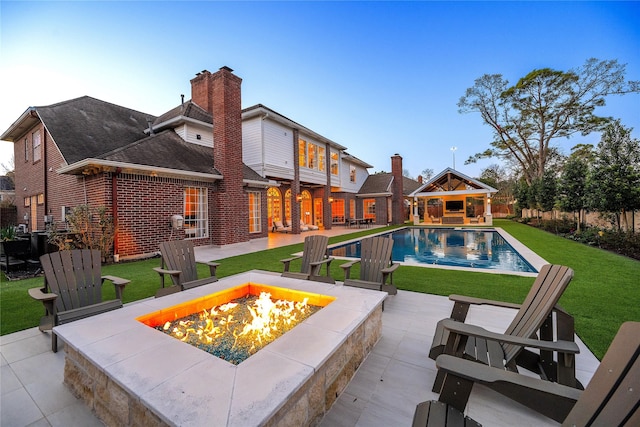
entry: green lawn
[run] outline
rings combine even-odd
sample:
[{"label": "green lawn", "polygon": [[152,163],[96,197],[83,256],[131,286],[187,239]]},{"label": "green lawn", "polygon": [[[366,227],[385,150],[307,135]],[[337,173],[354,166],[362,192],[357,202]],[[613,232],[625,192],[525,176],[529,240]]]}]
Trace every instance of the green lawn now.
[{"label": "green lawn", "polygon": [[[574,269],[575,276],[559,303],[575,318],[577,332],[598,358],[602,357],[622,322],[630,320],[640,321],[640,262],[558,237],[525,225],[505,220],[497,220],[495,225],[503,228],[527,246],[551,263],[567,265]],[[519,303],[524,299],[534,279],[525,277],[402,266],[394,275],[394,283],[401,289],[440,295],[461,294]],[[0,290],[0,335],[36,326],[43,311],[42,305],[28,297],[27,288],[42,286],[42,278],[8,282],[3,275]],[[132,280],[124,292],[124,303],[152,296],[159,286],[158,276],[151,268],[159,265],[159,258],[111,265],[103,267],[103,273],[122,277]],[[282,267],[279,260],[302,250],[302,244],[298,244],[224,259],[218,269],[218,276],[222,277],[253,269],[259,269],[280,272]],[[375,229],[331,238],[329,243],[335,243],[379,231]],[[341,281],[343,277],[339,259],[333,262],[331,271],[334,278]],[[105,291],[105,298],[113,298],[113,287],[109,285]],[[206,274],[207,268],[201,265],[201,278]]]}]

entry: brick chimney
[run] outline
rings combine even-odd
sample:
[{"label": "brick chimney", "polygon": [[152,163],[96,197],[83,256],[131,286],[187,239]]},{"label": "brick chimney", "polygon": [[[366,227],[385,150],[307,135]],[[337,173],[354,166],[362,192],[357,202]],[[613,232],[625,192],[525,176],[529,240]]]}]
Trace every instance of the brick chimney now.
[{"label": "brick chimney", "polygon": [[405,219],[405,213],[403,191],[403,174],[402,157],[396,153],[391,158],[391,167],[393,179],[392,188],[392,218],[390,222],[393,224],[403,224]]},{"label": "brick chimney", "polygon": [[248,197],[243,188],[242,133],[241,100],[241,87],[242,79],[233,74],[231,68],[223,67],[213,74],[205,70],[192,79],[192,101],[211,113],[213,117],[213,166],[223,175],[223,180],[218,182],[212,193],[213,206],[209,206],[210,226],[212,233],[212,243],[219,246],[249,241]]}]

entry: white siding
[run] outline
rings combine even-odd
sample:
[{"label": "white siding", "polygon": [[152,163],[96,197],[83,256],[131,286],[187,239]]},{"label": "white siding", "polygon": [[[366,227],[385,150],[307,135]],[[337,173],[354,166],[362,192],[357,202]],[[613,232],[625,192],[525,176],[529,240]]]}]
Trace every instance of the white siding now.
[{"label": "white siding", "polygon": [[[204,126],[195,125],[195,124],[188,123],[184,125],[186,132],[186,141],[195,144],[209,147],[213,147],[213,133],[212,129]],[[198,140],[198,134],[201,137]]]},{"label": "white siding", "polygon": [[184,124],[174,128],[174,130],[182,139],[186,141],[187,140],[186,135],[186,131],[185,126]]},{"label": "white siding", "polygon": [[267,119],[262,121],[264,144],[265,173],[270,176],[286,179],[293,179],[294,175],[294,161],[293,130]]},{"label": "white siding", "polygon": [[[353,192],[357,192],[363,184],[366,179],[369,175],[367,169],[357,164],[341,159],[340,171],[341,187],[342,191]],[[355,166],[356,170],[356,183],[350,181],[350,174],[351,166]]]},{"label": "white siding", "polygon": [[243,121],[242,126],[242,140],[243,162],[264,177],[263,164],[263,150],[262,145],[261,118],[257,117],[250,120]]}]

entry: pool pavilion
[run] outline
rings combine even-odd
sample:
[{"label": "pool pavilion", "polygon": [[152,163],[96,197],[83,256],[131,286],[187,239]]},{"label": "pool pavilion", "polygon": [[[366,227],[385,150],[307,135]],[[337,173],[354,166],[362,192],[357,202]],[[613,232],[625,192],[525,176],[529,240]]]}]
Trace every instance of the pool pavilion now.
[{"label": "pool pavilion", "polygon": [[491,198],[498,190],[473,178],[467,176],[451,168],[447,168],[407,196],[412,200],[413,212],[413,221],[416,226],[421,223],[449,225],[492,225]]}]

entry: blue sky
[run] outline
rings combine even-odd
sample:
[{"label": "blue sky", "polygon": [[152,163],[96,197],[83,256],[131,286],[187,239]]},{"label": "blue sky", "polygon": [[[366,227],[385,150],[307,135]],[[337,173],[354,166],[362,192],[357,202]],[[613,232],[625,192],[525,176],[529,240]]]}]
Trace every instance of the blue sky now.
[{"label": "blue sky", "polygon": [[[547,67],[564,71],[581,66],[588,58],[615,59],[627,65],[627,79],[640,80],[640,2],[270,2],[157,2],[153,1],[131,2],[16,2],[0,1],[0,133],[7,129],[29,106],[46,105],[86,95],[155,115],[161,114],[180,103],[180,93],[190,97],[190,80],[198,71],[229,66],[243,81],[243,107],[261,103],[348,148],[348,152],[375,166],[369,172],[390,171],[390,157],[397,152],[403,157],[404,168],[414,177],[427,167],[437,172],[452,165],[455,145],[455,168],[470,176],[479,176],[481,169],[498,160],[484,160],[474,165],[464,165],[464,159],[489,147],[491,133],[478,114],[460,114],[456,104],[467,88],[485,73],[499,73],[513,83],[534,69]],[[625,126],[634,128],[633,137],[640,138],[640,94],[609,98],[598,114],[620,118]],[[583,138],[557,141],[566,154],[578,142],[598,144],[599,133]],[[8,164],[13,144],[0,141],[0,163]]]}]

